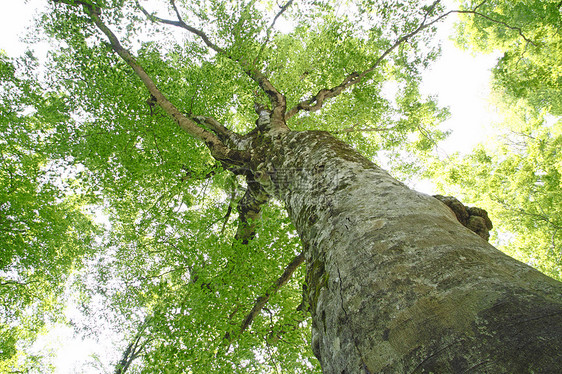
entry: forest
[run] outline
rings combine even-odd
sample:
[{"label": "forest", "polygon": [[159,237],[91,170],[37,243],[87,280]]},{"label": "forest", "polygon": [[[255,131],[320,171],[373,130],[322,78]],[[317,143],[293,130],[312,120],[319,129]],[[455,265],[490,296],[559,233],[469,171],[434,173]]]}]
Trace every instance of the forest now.
[{"label": "forest", "polygon": [[[562,362],[562,4],[559,0],[220,0],[46,0],[25,40],[29,50],[16,58],[0,53],[0,373],[56,373],[60,358],[52,338],[61,327],[72,330],[75,338],[97,341],[105,353],[93,353],[73,373],[555,373]],[[468,152],[445,154],[438,149],[451,133],[442,127],[450,111],[421,89],[422,79],[441,54],[440,28],[450,17],[458,17],[449,37],[462,51],[499,55],[491,74],[491,100],[500,120],[487,124],[494,134]],[[430,196],[407,187],[424,180],[435,189]],[[34,52],[38,44],[49,46],[45,55]]]}]

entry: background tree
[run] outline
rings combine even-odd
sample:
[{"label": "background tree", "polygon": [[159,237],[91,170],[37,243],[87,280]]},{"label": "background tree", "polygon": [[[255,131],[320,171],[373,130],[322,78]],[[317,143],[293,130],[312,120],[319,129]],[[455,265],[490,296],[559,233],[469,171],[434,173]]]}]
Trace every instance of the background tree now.
[{"label": "background tree", "polygon": [[[48,369],[38,355],[30,354],[28,348],[47,324],[60,320],[60,314],[65,302],[65,287],[73,272],[81,268],[84,259],[92,253],[95,247],[94,236],[98,231],[84,212],[85,204],[96,201],[83,193],[73,175],[68,174],[63,178],[53,178],[68,164],[69,159],[64,157],[54,160],[47,156],[53,146],[52,130],[53,123],[65,118],[66,114],[59,112],[60,96],[43,92],[33,78],[33,71],[37,63],[30,54],[16,61],[10,61],[4,54],[0,54],[0,106],[2,114],[0,122],[0,330],[2,337],[0,341],[0,371],[9,372],[23,365],[40,371]],[[33,113],[28,112],[32,104],[34,109]]]},{"label": "background tree", "polygon": [[[286,3],[276,7],[268,2],[169,2],[167,17],[129,1],[53,1],[39,23],[48,36],[59,43],[48,60],[49,75],[41,80],[42,94],[57,97],[59,117],[46,119],[53,142],[42,152],[48,160],[67,159],[80,174],[80,188],[104,207],[111,229],[77,278],[81,290],[79,305],[91,321],[110,319],[121,334],[129,336],[115,370],[218,372],[319,371],[312,353],[321,358],[324,371],[401,371],[484,368],[506,359],[510,365],[553,365],[556,361],[559,285],[495,251],[479,237],[461,227],[447,207],[432,198],[412,192],[328,133],[303,130],[322,129],[335,133],[373,159],[392,154],[392,164],[410,172],[420,166],[411,156],[422,157],[444,135],[434,128],[447,112],[419,94],[420,73],[438,53],[433,28],[446,13],[439,2],[358,1],[343,5],[325,1]],[[490,341],[490,336],[512,342],[511,353],[531,348],[533,354],[523,361],[509,354],[506,347]],[[532,321],[519,337],[517,329],[505,329],[507,321]],[[283,34],[276,27],[283,18],[290,24]],[[179,36],[168,31],[172,25],[185,32]],[[548,347],[537,346],[534,337],[541,336]],[[467,326],[467,317],[483,321]],[[298,266],[308,260],[304,290],[305,269]]]},{"label": "background tree", "polygon": [[[493,71],[494,88],[509,100],[524,100],[532,107],[558,116],[562,114],[560,87],[562,86],[560,66],[561,60],[562,39],[559,32],[561,24],[560,10],[561,4],[557,1],[500,1],[484,1],[478,4],[478,12],[483,15],[479,17],[465,17],[459,25],[457,42],[460,46],[481,52],[502,51],[502,55]],[[463,1],[460,6],[472,10],[479,2],[472,1]]]},{"label": "background tree", "polygon": [[[455,192],[467,202],[487,207],[493,221],[497,223],[493,239],[502,250],[558,279],[562,277],[560,224],[562,217],[559,204],[561,180],[560,155],[557,150],[560,146],[560,104],[562,77],[560,70],[562,41],[559,30],[562,25],[559,2],[539,1],[486,1],[478,9],[482,17],[465,17],[459,25],[457,39],[459,45],[476,52],[504,51],[493,71],[492,83],[497,110],[502,118],[496,126],[497,136],[485,146],[480,146],[471,154],[464,157],[457,156],[444,161],[444,178],[437,177],[441,168],[436,165],[432,172],[434,181],[441,181],[441,190]],[[470,9],[474,2],[464,2],[463,6]]]},{"label": "background tree", "polygon": [[492,220],[496,225],[492,238],[502,250],[526,263],[531,264],[552,277],[561,279],[562,275],[561,269],[560,224],[561,215],[560,208],[560,158],[558,150],[560,146],[560,121],[547,125],[544,116],[520,102],[519,106],[512,105],[504,113],[504,126],[497,140],[486,147],[481,145],[467,156],[453,156],[447,160],[443,169],[436,167],[433,171],[442,170],[444,178],[434,178],[442,190],[462,196],[462,200],[481,206],[486,206]]}]

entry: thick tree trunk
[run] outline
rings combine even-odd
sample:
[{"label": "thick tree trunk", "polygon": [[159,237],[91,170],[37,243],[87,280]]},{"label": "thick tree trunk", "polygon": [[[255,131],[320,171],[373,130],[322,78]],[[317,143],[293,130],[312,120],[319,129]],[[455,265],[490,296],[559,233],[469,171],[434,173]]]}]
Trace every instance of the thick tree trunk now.
[{"label": "thick tree trunk", "polygon": [[411,190],[343,143],[323,132],[286,132],[264,141],[256,153],[262,157],[256,173],[266,190],[284,202],[304,245],[307,264],[306,292],[313,320],[312,345],[325,373],[540,373],[558,373],[562,359],[562,285],[502,253],[459,223],[449,208],[434,198]]}]

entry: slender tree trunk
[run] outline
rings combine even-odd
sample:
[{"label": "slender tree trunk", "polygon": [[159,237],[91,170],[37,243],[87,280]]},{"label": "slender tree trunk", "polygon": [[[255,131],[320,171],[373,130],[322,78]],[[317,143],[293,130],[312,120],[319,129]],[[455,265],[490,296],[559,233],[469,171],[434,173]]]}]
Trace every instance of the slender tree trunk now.
[{"label": "slender tree trunk", "polygon": [[268,192],[283,200],[304,245],[307,264],[306,294],[313,320],[312,345],[325,373],[529,373],[558,373],[562,359],[562,284],[505,255],[459,223],[449,208],[434,198],[411,190],[343,143],[323,132],[282,132],[271,138],[264,137],[255,154],[262,156],[253,169]]}]

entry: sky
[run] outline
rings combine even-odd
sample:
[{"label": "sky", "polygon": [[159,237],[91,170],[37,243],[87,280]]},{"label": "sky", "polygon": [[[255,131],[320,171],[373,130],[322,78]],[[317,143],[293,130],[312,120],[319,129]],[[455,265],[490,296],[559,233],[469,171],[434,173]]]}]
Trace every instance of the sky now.
[{"label": "sky", "polygon": [[[442,128],[448,128],[453,130],[451,136],[439,146],[447,155],[456,152],[467,153],[487,136],[492,134],[491,124],[499,119],[493,107],[489,102],[491,69],[496,63],[499,56],[495,54],[474,56],[470,52],[461,50],[455,47],[454,42],[445,38],[443,45],[443,53],[441,57],[424,76],[423,87],[425,93],[438,95],[439,103],[450,108],[451,118],[442,124]],[[451,29],[454,19],[450,19],[441,30],[445,31]]]},{"label": "sky", "polygon": [[[498,118],[488,102],[490,70],[498,56],[473,56],[468,52],[457,50],[452,41],[444,40],[442,57],[424,77],[422,88],[426,94],[438,95],[440,105],[450,107],[451,118],[442,124],[442,129],[449,129],[453,131],[450,137],[439,145],[439,150],[444,156],[458,152],[465,153],[492,133],[490,124]],[[26,47],[20,40],[28,28],[32,28],[32,19],[38,6],[45,3],[45,0],[0,0],[0,48],[14,58],[26,51]],[[59,340],[64,346],[57,359],[58,373],[65,374],[83,370],[84,361],[91,352],[93,342],[73,339],[71,330],[62,328],[45,339],[56,345]],[[432,194],[431,186],[421,182],[413,188]],[[442,25],[443,34],[447,34],[452,24],[452,18],[446,25]],[[45,53],[46,47],[39,54]]]}]

